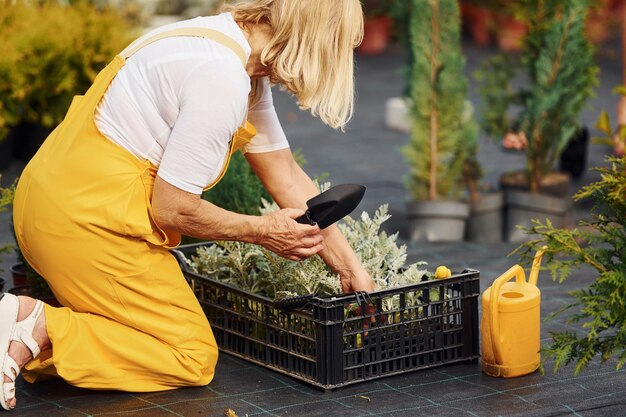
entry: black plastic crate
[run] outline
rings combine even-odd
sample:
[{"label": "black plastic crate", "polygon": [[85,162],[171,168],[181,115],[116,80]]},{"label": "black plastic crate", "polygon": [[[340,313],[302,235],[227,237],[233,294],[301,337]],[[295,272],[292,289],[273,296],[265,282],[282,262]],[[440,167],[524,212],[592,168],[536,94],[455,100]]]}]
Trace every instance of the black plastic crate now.
[{"label": "black plastic crate", "polygon": [[[479,271],[466,270],[449,278],[428,281],[412,285],[374,292],[365,297],[359,294],[348,294],[324,298],[312,297],[306,306],[293,310],[285,310],[272,300],[228,285],[192,272],[184,260],[195,254],[198,247],[211,244],[203,243],[182,246],[172,251],[178,258],[185,276],[208,317],[218,344],[221,350],[324,389],[329,389],[411,371],[464,361],[476,362],[479,355],[479,319],[478,315]],[[389,304],[397,307],[388,309]]]}]

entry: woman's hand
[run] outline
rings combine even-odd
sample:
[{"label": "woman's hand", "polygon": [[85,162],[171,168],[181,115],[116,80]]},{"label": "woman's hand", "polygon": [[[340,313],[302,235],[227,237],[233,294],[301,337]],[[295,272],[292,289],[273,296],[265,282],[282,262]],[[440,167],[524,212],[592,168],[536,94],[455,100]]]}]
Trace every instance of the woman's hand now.
[{"label": "woman's hand", "polygon": [[375,291],[376,287],[374,282],[367,271],[361,265],[355,270],[344,270],[339,272],[340,276],[342,292],[347,293],[358,291],[372,292]]},{"label": "woman's hand", "polygon": [[297,223],[294,219],[304,214],[304,210],[292,209],[283,209],[263,216],[264,224],[258,244],[285,258],[292,260],[299,261],[303,260],[317,253],[323,249],[323,237],[320,229],[316,224],[315,226]]}]

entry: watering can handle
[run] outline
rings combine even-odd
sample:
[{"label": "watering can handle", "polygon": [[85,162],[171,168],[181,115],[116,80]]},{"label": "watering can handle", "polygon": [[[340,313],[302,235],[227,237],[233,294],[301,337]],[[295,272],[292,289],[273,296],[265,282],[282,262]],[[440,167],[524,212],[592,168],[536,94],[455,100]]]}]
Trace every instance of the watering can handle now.
[{"label": "watering can handle", "polygon": [[499,331],[498,302],[499,295],[502,285],[515,277],[517,283],[525,283],[525,276],[523,268],[519,265],[515,265],[508,270],[494,281],[493,285],[491,286],[490,299],[491,327],[490,326],[492,347],[494,354],[496,364],[502,364],[502,358],[498,347],[500,343],[496,343],[500,336]]},{"label": "watering can handle", "polygon": [[[517,283],[525,283],[525,276],[523,268],[519,265],[515,265],[495,280],[491,288],[490,297],[491,329],[491,341],[496,363],[497,364],[502,364],[502,358],[496,340],[499,340],[500,333],[499,332],[498,299],[502,285],[515,277]],[[538,275],[542,257],[546,247],[546,245],[538,250],[534,258],[528,282],[533,285],[537,285]]]}]

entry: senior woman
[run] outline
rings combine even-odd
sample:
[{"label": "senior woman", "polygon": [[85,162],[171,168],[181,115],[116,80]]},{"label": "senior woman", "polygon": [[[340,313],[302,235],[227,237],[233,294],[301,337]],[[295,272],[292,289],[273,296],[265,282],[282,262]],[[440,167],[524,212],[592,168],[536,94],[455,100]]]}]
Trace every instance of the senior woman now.
[{"label": "senior woman", "polygon": [[[302,109],[308,109],[332,128],[343,128],[353,109],[353,50],[362,37],[363,16],[359,0],[245,0],[228,7],[223,14],[179,22],[156,30],[140,38],[114,59],[98,76],[85,96],[75,98],[64,121],[50,136],[22,173],[15,196],[14,219],[18,243],[26,259],[47,281],[63,307],[54,308],[33,299],[5,294],[0,301],[0,354],[3,374],[0,401],[5,410],[16,406],[14,381],[23,366],[24,378],[31,382],[43,375],[60,376],[70,384],[86,388],[142,392],[208,384],[212,380],[219,352],[208,322],[169,250],[179,244],[181,234],[209,240],[233,240],[255,243],[289,259],[301,260],[318,253],[340,277],[343,291],[372,291],[375,285],[338,229],[299,224],[294,219],[303,213],[305,202],[319,191],[295,162],[273,108],[270,83],[278,83],[295,95]],[[218,182],[226,170],[231,153],[242,149],[249,163],[282,210],[261,217],[232,213],[201,199],[201,192]]]}]

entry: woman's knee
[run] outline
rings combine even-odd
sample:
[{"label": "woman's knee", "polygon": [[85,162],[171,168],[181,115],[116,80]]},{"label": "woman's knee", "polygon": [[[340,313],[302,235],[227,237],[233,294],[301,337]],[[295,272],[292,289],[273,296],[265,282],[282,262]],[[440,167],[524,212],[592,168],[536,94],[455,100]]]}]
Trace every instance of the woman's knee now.
[{"label": "woman's knee", "polygon": [[217,362],[218,358],[218,348],[210,328],[209,327],[208,331],[184,344],[185,347],[177,349],[182,359],[182,363],[183,367],[186,371],[186,381],[191,386],[199,386],[206,385],[212,380]]}]

